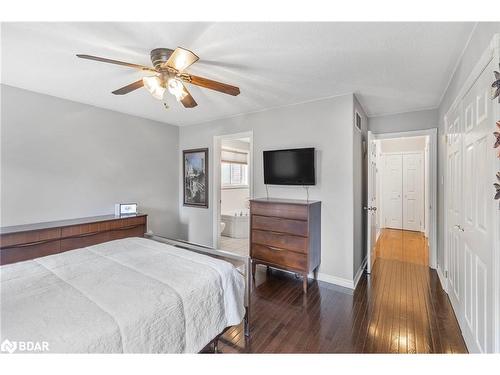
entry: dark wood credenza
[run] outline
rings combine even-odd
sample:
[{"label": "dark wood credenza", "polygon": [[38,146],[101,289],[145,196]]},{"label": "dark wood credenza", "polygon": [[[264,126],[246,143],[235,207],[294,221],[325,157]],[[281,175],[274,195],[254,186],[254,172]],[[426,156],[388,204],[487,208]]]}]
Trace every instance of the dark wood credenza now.
[{"label": "dark wood credenza", "polygon": [[250,199],[250,255],[252,259],[252,270],[255,275],[256,264],[261,264],[303,274],[303,290],[307,292],[308,273],[313,272],[316,279],[321,259],[321,201],[313,201],[277,199],[262,199]]},{"label": "dark wood credenza", "polygon": [[147,229],[147,214],[138,214],[131,216],[117,217],[113,215],[108,215],[75,219],[7,227],[0,228],[0,264],[3,265],[59,253],[79,248],[128,237],[143,237]]}]

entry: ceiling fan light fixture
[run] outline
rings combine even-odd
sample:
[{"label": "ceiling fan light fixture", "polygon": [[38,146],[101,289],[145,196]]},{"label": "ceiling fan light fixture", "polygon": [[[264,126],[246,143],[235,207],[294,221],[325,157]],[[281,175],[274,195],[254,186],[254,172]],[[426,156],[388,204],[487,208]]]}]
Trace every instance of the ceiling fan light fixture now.
[{"label": "ceiling fan light fixture", "polygon": [[166,90],[162,85],[161,79],[159,77],[155,76],[151,76],[147,77],[143,78],[144,87],[150,92],[153,97],[159,100],[162,100],[164,96]]},{"label": "ceiling fan light fixture", "polygon": [[176,78],[170,78],[167,83],[168,91],[173,95],[176,97],[177,101],[181,101],[185,98],[187,94],[181,81]]}]

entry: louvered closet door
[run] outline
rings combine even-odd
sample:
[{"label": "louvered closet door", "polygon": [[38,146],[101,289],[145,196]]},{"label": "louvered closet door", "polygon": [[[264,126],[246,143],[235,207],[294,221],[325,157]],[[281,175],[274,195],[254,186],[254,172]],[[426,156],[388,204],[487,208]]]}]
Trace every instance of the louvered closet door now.
[{"label": "louvered closet door", "polygon": [[[446,236],[446,248],[448,279],[448,291],[449,297],[455,311],[461,311],[463,287],[461,286],[463,271],[463,254],[460,228],[462,224],[462,136],[462,127],[461,108],[460,104],[454,111],[448,114],[447,145],[447,171],[446,196],[447,200],[446,205],[447,209]],[[457,317],[460,321],[461,316],[457,313]]]},{"label": "louvered closet door", "polygon": [[494,130],[495,124],[492,107],[495,103],[489,99],[491,80],[491,72],[499,67],[493,60],[484,71],[463,99],[462,105],[464,125],[463,130],[463,210],[462,215],[463,229],[460,234],[464,252],[463,293],[462,310],[465,323],[462,330],[471,351],[488,352],[493,350],[493,315],[494,311],[493,284],[493,233],[500,228],[492,228],[495,203],[492,198],[492,191],[491,187],[494,174],[493,167],[495,154],[492,149],[492,139],[491,135]]}]

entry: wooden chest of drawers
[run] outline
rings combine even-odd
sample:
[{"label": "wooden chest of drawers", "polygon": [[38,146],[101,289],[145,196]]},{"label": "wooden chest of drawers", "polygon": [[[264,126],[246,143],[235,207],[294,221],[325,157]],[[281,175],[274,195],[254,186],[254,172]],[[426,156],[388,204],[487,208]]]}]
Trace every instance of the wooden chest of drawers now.
[{"label": "wooden chest of drawers", "polygon": [[321,201],[311,201],[275,199],[252,199],[250,203],[250,253],[254,272],[257,264],[262,264],[302,274],[304,279],[303,286],[305,292],[307,292],[307,278],[309,273],[313,271],[316,278],[321,256]]}]

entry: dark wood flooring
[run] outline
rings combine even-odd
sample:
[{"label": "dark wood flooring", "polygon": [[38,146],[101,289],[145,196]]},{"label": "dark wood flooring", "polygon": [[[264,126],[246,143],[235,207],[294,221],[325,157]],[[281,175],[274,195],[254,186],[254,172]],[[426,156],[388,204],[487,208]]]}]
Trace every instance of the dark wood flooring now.
[{"label": "dark wood flooring", "polygon": [[441,287],[436,272],[427,267],[427,248],[415,244],[424,242],[403,231],[395,231],[381,234],[378,255],[371,275],[364,274],[354,291],[318,281],[309,280],[309,291],[307,295],[302,293],[302,281],[291,274],[275,270],[268,273],[264,267],[259,267],[252,296],[251,337],[246,340],[241,325],[230,328],[222,337],[219,346],[223,353],[463,353],[467,352],[459,327],[446,294]]}]

